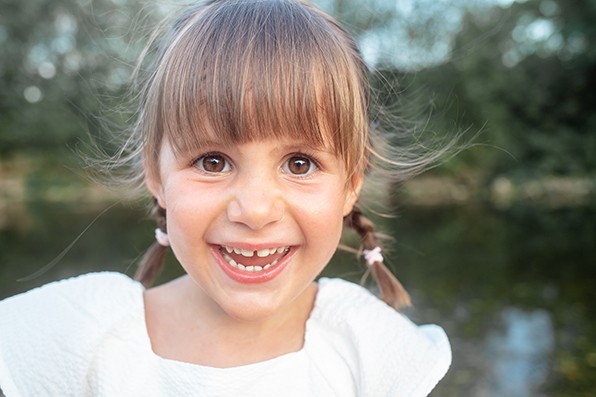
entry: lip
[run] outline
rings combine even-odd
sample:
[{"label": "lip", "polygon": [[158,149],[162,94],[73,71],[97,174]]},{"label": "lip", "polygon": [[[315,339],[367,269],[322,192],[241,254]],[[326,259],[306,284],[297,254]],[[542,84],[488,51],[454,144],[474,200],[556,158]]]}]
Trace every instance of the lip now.
[{"label": "lip", "polygon": [[[252,273],[236,269],[229,264],[223,257],[220,251],[220,245],[216,246],[211,246],[210,249],[211,253],[215,260],[226,275],[237,282],[245,284],[250,284],[263,283],[271,280],[277,277],[285,268],[292,258],[295,252],[295,247],[290,246],[287,254],[281,258],[277,264],[268,269],[260,271],[257,273]],[[247,249],[256,249],[253,247],[243,246]],[[240,245],[233,245],[235,246],[240,248]]]}]

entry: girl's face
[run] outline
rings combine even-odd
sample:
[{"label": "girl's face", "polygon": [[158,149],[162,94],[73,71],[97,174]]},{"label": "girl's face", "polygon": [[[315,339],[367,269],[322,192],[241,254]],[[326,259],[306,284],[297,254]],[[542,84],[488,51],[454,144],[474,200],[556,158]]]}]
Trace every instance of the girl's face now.
[{"label": "girl's face", "polygon": [[275,140],[271,139],[231,145],[215,141],[200,144],[204,151],[186,157],[174,155],[171,145],[166,142],[162,145],[160,156],[160,180],[148,180],[147,184],[161,206],[167,209],[167,229],[173,251],[183,267],[212,307],[234,318],[252,320],[269,317],[277,313],[290,314],[292,309],[298,306],[299,298],[332,257],[340,238],[344,216],[351,211],[361,186],[361,175],[349,179],[342,160],[323,148],[312,148],[299,141]]}]

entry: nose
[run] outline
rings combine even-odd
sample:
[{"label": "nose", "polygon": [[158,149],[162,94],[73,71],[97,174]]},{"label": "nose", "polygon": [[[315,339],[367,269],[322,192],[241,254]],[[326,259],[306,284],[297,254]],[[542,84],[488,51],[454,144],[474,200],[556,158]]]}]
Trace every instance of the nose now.
[{"label": "nose", "polygon": [[285,211],[285,206],[281,191],[275,182],[275,177],[264,175],[254,175],[254,173],[240,179],[233,191],[232,198],[228,204],[227,211],[228,219],[232,222],[241,223],[254,230],[260,230],[267,226],[283,219]]}]

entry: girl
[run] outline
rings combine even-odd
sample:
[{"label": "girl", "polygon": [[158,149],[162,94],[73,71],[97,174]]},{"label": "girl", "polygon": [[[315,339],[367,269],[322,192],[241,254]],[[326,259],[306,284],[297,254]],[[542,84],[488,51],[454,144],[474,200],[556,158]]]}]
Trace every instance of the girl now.
[{"label": "girl", "polygon": [[[0,303],[0,385],[7,397],[48,395],[151,396],[426,396],[444,375],[451,361],[449,344],[443,330],[436,326],[417,327],[394,309],[409,303],[407,295],[385,266],[370,223],[357,207],[365,173],[375,158],[382,158],[370,120],[367,70],[352,38],[330,17],[302,0],[213,0],[186,10],[158,43],[158,51],[142,93],[138,121],[124,149],[155,201],[158,224],[155,244],[147,251],[134,281],[123,275],[108,273],[92,274],[57,282]],[[344,224],[361,234],[366,262],[379,283],[381,300],[361,287],[338,279],[315,279],[336,251]],[[168,245],[187,275],[150,289]]]}]

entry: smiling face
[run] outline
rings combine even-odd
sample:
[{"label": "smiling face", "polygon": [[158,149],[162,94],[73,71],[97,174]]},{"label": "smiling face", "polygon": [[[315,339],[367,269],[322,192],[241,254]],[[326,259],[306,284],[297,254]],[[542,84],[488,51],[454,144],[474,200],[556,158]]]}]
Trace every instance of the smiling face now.
[{"label": "smiling face", "polygon": [[302,1],[255,1],[209,1],[180,17],[159,47],[155,67],[143,92],[144,100],[137,129],[142,155],[143,173],[149,189],[167,211],[167,230],[174,253],[201,293],[215,309],[237,318],[261,318],[293,307],[332,256],[339,241],[344,216],[350,212],[360,188],[362,175],[367,167],[370,150],[367,70],[352,39],[327,15]]},{"label": "smiling face", "polygon": [[162,146],[160,154],[159,178],[148,178],[147,184],[161,206],[167,209],[167,228],[173,252],[201,293],[214,308],[233,318],[254,319],[269,317],[281,311],[288,315],[298,305],[301,295],[326,265],[335,251],[341,235],[343,219],[352,209],[361,185],[360,175],[349,179],[344,162],[333,153],[322,148],[312,148],[303,143],[289,140],[266,139],[231,145],[220,142],[201,143],[202,151],[191,155],[176,155],[167,140]]}]

